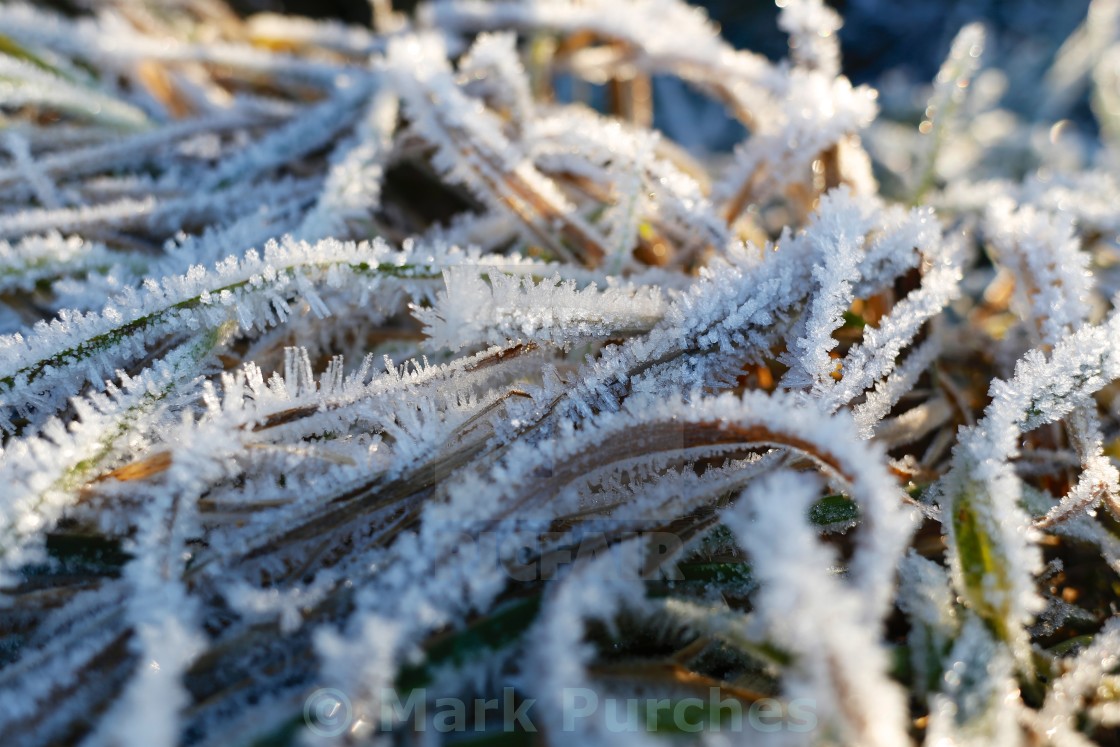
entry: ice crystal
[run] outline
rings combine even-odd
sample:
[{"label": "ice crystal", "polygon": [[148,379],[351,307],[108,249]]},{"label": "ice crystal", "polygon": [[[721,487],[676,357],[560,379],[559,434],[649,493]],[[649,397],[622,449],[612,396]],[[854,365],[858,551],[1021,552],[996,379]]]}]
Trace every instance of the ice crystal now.
[{"label": "ice crystal", "polygon": [[[685,740],[816,745],[1106,745],[1120,725],[1115,577],[1120,571],[1118,442],[1120,365],[1117,2],[1098,0],[1035,89],[1004,100],[999,29],[960,29],[932,86],[852,82],[842,74],[840,14],[819,0],[780,0],[777,26],[788,60],[734,48],[701,9],[675,0],[431,0],[407,14],[373,1],[375,29],[264,13],[242,19],[217,1],[96,0],[70,16],[19,1],[0,5],[0,725],[4,745],[346,744],[443,740],[443,729],[494,732],[497,719],[440,711],[451,700],[518,705],[546,743],[663,744],[666,731]],[[704,131],[684,87],[737,120],[747,134],[725,158],[696,147]]]}]

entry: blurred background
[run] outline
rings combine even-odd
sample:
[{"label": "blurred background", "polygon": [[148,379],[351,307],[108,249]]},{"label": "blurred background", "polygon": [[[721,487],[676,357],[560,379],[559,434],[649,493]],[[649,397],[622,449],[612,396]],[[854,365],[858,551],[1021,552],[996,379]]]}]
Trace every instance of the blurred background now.
[{"label": "blurred background", "polygon": [[[982,19],[1005,49],[1036,54],[1041,58],[1049,56],[1086,15],[1088,0],[869,0],[833,0],[828,3],[842,14],[846,23],[841,33],[846,71],[856,83],[874,79],[887,70],[902,69],[919,78],[931,78],[943,58],[953,34],[965,23]],[[738,46],[749,48],[775,58],[786,55],[785,38],[776,32],[777,7],[772,0],[709,0],[699,3],[721,27],[726,38]],[[231,4],[242,13],[266,11],[332,18],[369,25],[371,14],[368,0],[232,0]],[[416,5],[416,0],[394,0],[394,8],[407,11]]]},{"label": "blurred background", "polygon": [[[956,33],[968,22],[981,21],[987,32],[983,66],[1001,69],[1001,79],[987,84],[998,87],[998,107],[1026,123],[1047,118],[1038,106],[1046,99],[1042,84],[1060,46],[1086,19],[1091,0],[826,0],[844,19],[841,37],[844,71],[852,81],[878,87],[883,117],[917,125],[932,81]],[[674,81],[655,81],[655,126],[695,153],[724,153],[743,138],[743,131],[719,106]],[[776,27],[778,8],[773,0],[706,0],[699,2],[731,44],[777,59],[787,55],[786,37]],[[368,26],[371,22],[371,0],[224,0],[242,15],[269,12],[331,19]],[[1075,92],[1053,118],[1072,123],[1086,136],[1096,138],[1098,128],[1087,96]],[[1120,36],[1120,0],[1096,0],[1102,36]],[[568,88],[558,80],[558,96],[580,98],[596,106],[601,93],[586,87]],[[73,14],[97,5],[96,0],[45,0],[47,4]],[[413,11],[418,0],[390,0],[394,10]]]},{"label": "blurred background", "polygon": [[[952,38],[965,23],[982,21],[989,35],[983,62],[1004,70],[1000,107],[1029,121],[1035,117],[1043,78],[1063,42],[1085,20],[1090,0],[831,0],[830,4],[845,18],[841,36],[844,71],[855,83],[867,83],[879,87],[885,116],[902,121],[920,117],[929,86],[948,50]],[[659,81],[657,86],[655,126],[693,151],[721,152],[729,150],[745,133],[716,105],[674,81]],[[778,59],[787,55],[786,38],[776,26],[778,8],[773,0],[709,0],[700,3],[732,44]],[[239,13],[272,12],[305,15],[370,25],[371,15],[369,0],[229,0]],[[1081,97],[1062,113],[1067,120],[1077,123],[1087,134],[1095,134],[1095,122],[1086,97]],[[410,11],[417,0],[393,0],[393,9]],[[596,94],[583,89],[568,93],[595,103]]]}]

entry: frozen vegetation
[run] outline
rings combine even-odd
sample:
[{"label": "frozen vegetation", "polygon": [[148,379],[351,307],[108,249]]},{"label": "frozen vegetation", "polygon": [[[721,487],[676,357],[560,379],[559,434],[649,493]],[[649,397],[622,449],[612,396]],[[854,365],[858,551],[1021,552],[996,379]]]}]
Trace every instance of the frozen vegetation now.
[{"label": "frozen vegetation", "polygon": [[[1120,386],[1120,1],[1100,0],[1024,91],[1018,57],[986,58],[983,25],[961,27],[935,80],[856,85],[843,75],[839,15],[818,0],[781,0],[777,26],[790,51],[780,62],[727,44],[701,10],[675,0],[432,0],[407,15],[374,1],[374,29],[272,14],[239,17],[215,0],[103,0],[77,17],[22,3],[0,3],[0,742],[18,745],[490,744],[937,745],[1079,747],[1120,741]],[[742,123],[746,135],[730,155],[683,147],[666,133],[703,130],[697,96]],[[454,717],[449,701],[523,707],[525,719]]]}]

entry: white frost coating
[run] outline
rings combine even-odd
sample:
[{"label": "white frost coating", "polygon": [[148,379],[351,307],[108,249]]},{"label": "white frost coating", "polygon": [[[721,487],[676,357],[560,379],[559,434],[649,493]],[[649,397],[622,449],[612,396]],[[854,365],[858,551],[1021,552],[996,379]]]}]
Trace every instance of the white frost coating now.
[{"label": "white frost coating", "polygon": [[[1120,544],[1101,508],[1120,516],[1116,454],[1120,195],[1115,169],[1115,44],[1080,32],[1061,55],[1094,90],[1071,122],[1044,122],[1033,91],[1002,91],[1022,60],[979,72],[979,27],[959,33],[919,129],[921,89],[884,77],[881,95],[840,75],[839,15],[819,0],[781,0],[778,29],[790,38],[787,60],[734,49],[702,11],[679,0],[436,0],[409,16],[375,0],[376,29],[262,14],[244,20],[212,0],[161,3],[94,0],[73,17],[21,2],[0,3],[0,330],[0,440],[0,601],[7,638],[0,653],[0,728],[5,746],[270,743],[288,733],[296,743],[398,741],[407,730],[384,687],[490,699],[510,685],[555,742],[565,734],[564,688],[585,687],[599,697],[652,696],[676,703],[715,687],[748,709],[762,697],[815,699],[817,730],[741,736],[766,743],[1084,745],[1120,723],[1113,692],[1116,636],[1107,599],[1090,586],[1120,568]],[[663,734],[612,732],[602,707],[574,731],[588,745],[663,742]],[[340,688],[354,711],[303,711],[318,688]],[[734,157],[708,151],[736,124],[748,131]],[[311,733],[316,718],[350,717],[338,739]],[[696,737],[712,747],[738,738],[721,725]],[[1115,20],[1116,0],[1095,0],[1093,19]],[[663,132],[639,123],[654,110]]]},{"label": "white frost coating", "polygon": [[[1008,381],[994,380],[991,389],[992,401],[980,422],[961,434],[951,471],[942,479],[938,489],[943,514],[958,519],[944,523],[955,587],[978,612],[998,627],[1021,665],[1028,668],[1029,646],[1025,627],[1043,607],[1033,579],[1042,566],[1036,531],[1020,504],[1021,483],[1009,461],[1019,453],[1019,435],[1068,415],[1075,407],[1088,405],[1092,394],[1120,375],[1120,316],[1115,315],[1101,326],[1086,326],[1059,342],[1048,359],[1038,350],[1029,352],[1016,366],[1015,376]],[[974,531],[989,543],[997,564],[985,572],[978,557],[962,558],[960,542],[970,547]]]},{"label": "white frost coating", "polygon": [[911,664],[914,668],[916,689],[924,696],[932,681],[937,679],[942,672],[945,651],[959,633],[961,623],[948,575],[940,564],[926,559],[911,550],[901,563],[899,573],[899,607],[909,618],[911,627],[907,640],[910,650]]},{"label": "white frost coating", "polygon": [[[934,253],[918,288],[900,300],[886,317],[880,320],[876,326],[865,329],[863,341],[851,349],[842,361],[844,375],[838,383],[826,390],[822,398],[830,407],[838,407],[850,402],[864,390],[894,370],[898,356],[918,335],[927,321],[934,317],[959,295],[962,257],[958,246],[950,245],[943,254]],[[865,407],[859,410],[860,417],[867,418],[871,411]]]},{"label": "white frost coating", "polygon": [[90,224],[103,224],[111,226],[130,223],[143,219],[155,211],[158,203],[153,197],[139,199],[126,198],[115,202],[98,205],[38,210],[29,210],[13,215],[0,215],[0,237],[15,237],[36,232],[44,232],[52,230],[67,231],[84,228]]},{"label": "white frost coating", "polygon": [[836,730],[844,742],[871,746],[908,744],[906,704],[901,689],[886,676],[887,659],[868,626],[867,615],[855,598],[846,593],[843,582],[827,573],[835,559],[834,553],[821,544],[804,518],[811,501],[820,494],[821,484],[792,472],[780,471],[759,480],[723,518],[752,560],[752,571],[762,585],[755,610],[774,641],[790,652],[793,660],[782,688],[789,699],[808,698],[815,704],[814,712],[823,723]]},{"label": "white frost coating", "polygon": [[373,82],[367,74],[340,88],[334,97],[314,106],[243,150],[228,157],[198,185],[203,189],[210,190],[230,182],[249,180],[260,173],[285,163],[325,145],[341,130],[348,126],[373,89]]},{"label": "white frost coating", "polygon": [[790,35],[790,51],[796,63],[806,68],[819,70],[832,76],[840,73],[840,47],[837,33],[842,25],[841,17],[836,11],[824,4],[823,0],[788,0],[782,3],[777,24],[780,29]]},{"label": "white frost coating", "polygon": [[678,67],[696,84],[718,84],[711,73],[724,73],[728,79],[721,82],[745,100],[748,94],[782,85],[780,76],[761,55],[735,50],[726,44],[701,10],[672,0],[592,0],[586,3],[567,0],[544,0],[485,2],[478,0],[439,0],[426,7],[423,20],[443,28],[466,31],[513,27],[553,29],[569,33],[584,30],[596,32],[607,38],[626,42],[641,53],[641,61],[651,72]]},{"label": "white frost coating", "polygon": [[48,208],[58,207],[63,200],[56,187],[32,156],[27,138],[18,132],[10,130],[4,134],[3,142],[4,146],[11,155],[16,167],[30,187],[39,203]]},{"label": "white frost coating", "polygon": [[281,324],[300,310],[297,304],[303,300],[312,314],[322,318],[332,313],[323,296],[344,291],[353,301],[364,306],[373,297],[392,310],[392,292],[375,296],[375,291],[416,287],[423,298],[442,266],[477,260],[466,252],[436,249],[433,254],[391,250],[384,241],[353,243],[330,239],[312,244],[286,239],[281,243],[269,242],[262,253],[250,249],[242,258],[231,256],[210,268],[194,265],[185,274],[145,280],[142,290],[127,289],[96,313],[62,311],[51,323],[39,322],[28,337],[18,334],[0,337],[0,351],[5,356],[0,369],[0,404],[17,412],[48,411],[87,382],[98,384],[119,364],[142,356],[152,341],[177,329],[203,333],[233,321],[242,332]]},{"label": "white frost coating", "polygon": [[[132,647],[138,659],[136,672],[106,718],[86,743],[92,745],[172,747],[180,741],[180,712],[190,704],[190,696],[181,680],[189,665],[205,648],[205,639],[199,629],[197,602],[189,596],[179,579],[184,552],[183,537],[175,530],[185,515],[192,514],[194,497],[188,493],[173,496],[165,492],[152,500],[149,509],[153,519],[145,524],[157,529],[142,536],[135,549],[137,556],[125,568],[125,576],[134,589],[126,609],[135,637]],[[164,524],[170,524],[170,531],[163,531]],[[187,466],[190,462],[184,459],[180,464]]]},{"label": "white frost coating", "polygon": [[378,91],[372,97],[351,139],[344,141],[332,159],[332,165],[316,204],[293,234],[298,238],[312,241],[348,233],[348,222],[366,217],[379,205],[384,172],[398,115],[398,97],[387,91]]},{"label": "white frost coating", "polygon": [[950,744],[966,747],[1017,747],[1025,743],[1019,722],[1024,710],[1018,696],[1018,686],[1014,678],[1014,663],[1006,648],[994,641],[981,620],[969,615],[945,661],[952,662],[942,676],[938,692],[931,696],[929,724],[925,744],[930,746]]},{"label": "white frost coating", "polygon": [[799,388],[819,388],[838,368],[829,355],[838,343],[831,335],[843,324],[842,314],[851,305],[853,298],[853,284],[861,278],[859,266],[867,234],[874,225],[875,213],[845,190],[826,195],[812,225],[820,232],[807,232],[807,238],[814,243],[815,255],[821,258],[813,269],[813,280],[817,290],[803,322],[805,332],[791,344],[790,357],[791,367],[783,382],[787,386]]},{"label": "white frost coating", "polygon": [[[1086,700],[1091,701],[1095,695],[1103,695],[1103,681],[1120,663],[1120,620],[1113,618],[1093,638],[1092,643],[1073,657],[1062,661],[1061,665],[1064,671],[1051,688],[1041,709],[1036,713],[1032,713],[1029,722],[1035,733],[1045,735],[1056,747],[1074,747],[1088,743],[1077,721],[1077,716]],[[1106,702],[1092,712],[1099,721],[1116,722],[1114,703]]]},{"label": "white frost coating", "polygon": [[485,93],[496,100],[496,109],[508,111],[510,118],[521,127],[528,126],[535,116],[535,107],[529,87],[529,79],[517,53],[517,36],[513,33],[481,33],[459,64],[460,76],[466,78],[469,84],[485,86]]},{"label": "white frost coating", "polygon": [[626,439],[640,439],[648,452],[671,451],[684,444],[683,424],[709,424],[710,432],[695,445],[754,444],[761,446],[791,446],[818,461],[827,472],[849,484],[853,496],[864,508],[864,521],[852,567],[853,584],[861,596],[860,613],[867,626],[877,627],[891,595],[895,566],[912,529],[911,517],[900,507],[899,493],[885,469],[882,454],[875,446],[850,438],[854,427],[846,416],[826,416],[792,396],[749,393],[740,398],[729,395],[695,401],[686,406],[682,401],[637,397],[621,412],[603,418],[596,427],[574,432],[569,430],[540,445],[514,444],[484,479],[473,474],[447,486],[447,501],[427,505],[425,513],[427,519],[415,545],[409,542],[393,553],[415,573],[385,572],[388,589],[377,597],[379,607],[389,596],[402,614],[418,604],[417,617],[439,619],[458,606],[471,607],[475,598],[492,594],[495,577],[482,558],[480,567],[468,563],[441,566],[441,559],[452,553],[459,535],[447,527],[464,526],[463,521],[476,521],[487,527],[516,507],[517,515],[532,519],[564,508],[563,500],[549,506],[543,496],[525,488],[527,479],[537,471],[564,468],[556,477],[560,487],[596,466],[627,456]]},{"label": "white frost coating", "polygon": [[445,289],[439,292],[431,308],[414,307],[413,315],[426,326],[424,330],[432,347],[459,350],[466,347],[504,344],[508,341],[535,342],[566,346],[582,339],[599,339],[647,332],[663,316],[667,304],[655,288],[614,287],[598,290],[594,284],[580,289],[572,280],[564,281],[557,276],[537,282],[528,277],[510,276],[494,270],[484,280],[477,270],[466,266],[444,270]]},{"label": "white frost coating", "polygon": [[[761,120],[755,132],[737,148],[734,162],[714,189],[715,199],[737,208],[746,195],[758,203],[781,194],[787,186],[810,173],[813,163],[827,150],[869,125],[878,112],[874,92],[866,87],[853,87],[846,78],[832,78],[822,73],[795,68],[789,75],[788,88],[783,98]],[[858,182],[853,184],[866,194],[866,184]]]},{"label": "white frost coating", "polygon": [[[310,294],[309,273],[328,286],[338,287],[363,267],[375,267],[382,261],[393,262],[392,252],[383,244],[346,244],[331,240],[315,246],[303,243],[268,244],[262,254],[251,250],[241,261],[233,256],[210,269],[195,265],[186,274],[157,280],[147,279],[141,291],[129,290],[109,302],[100,312],[87,314],[62,312],[50,323],[40,322],[28,338],[18,334],[0,338],[4,361],[0,371],[5,406],[21,410],[51,402],[76,391],[86,381],[95,382],[112,371],[114,364],[143,354],[149,340],[176,327],[201,331],[215,328],[232,319],[244,330],[280,323],[292,313],[291,298]],[[318,315],[328,314],[330,310],[320,302],[312,305]],[[64,364],[75,364],[76,371],[67,371]]]},{"label": "white frost coating", "polygon": [[[987,231],[992,238],[997,260],[1013,273],[1018,313],[1030,325],[1032,341],[1048,349],[1088,320],[1088,309],[1095,283],[1088,269],[1089,255],[1082,251],[1071,221],[1060,213],[1051,213],[1026,206],[1015,210],[1011,200],[999,200],[990,207],[986,217]],[[1065,499],[1039,522],[1041,526],[1050,526],[1069,519],[1078,512],[1091,509],[1102,501],[1115,511],[1120,490],[1120,474],[1103,453],[1104,438],[1095,404],[1077,407],[1064,419],[1071,443],[1081,458],[1082,475]]]},{"label": "white frost coating", "polygon": [[16,107],[26,105],[37,105],[49,109],[57,109],[123,129],[141,129],[149,124],[148,119],[141,110],[112,96],[92,85],[78,85],[62,77],[31,63],[5,54],[0,57],[0,76],[6,81],[0,92],[5,107]]},{"label": "white frost coating", "polygon": [[931,365],[941,351],[940,344],[936,338],[931,338],[911,352],[902,364],[885,379],[881,380],[871,391],[867,392],[865,399],[853,411],[854,417],[865,438],[873,434],[875,427],[890,411],[906,393],[913,389],[918,379]]},{"label": "white frost coating", "polygon": [[40,558],[42,548],[37,543],[75,499],[77,490],[103,465],[119,459],[125,447],[123,436],[144,423],[173,389],[198,374],[218,336],[203,336],[174,351],[135,378],[124,376],[120,387],[110,384],[105,394],[93,393],[85,400],[76,398],[71,402],[80,419],[66,428],[57,418],[48,421],[41,435],[10,440],[5,446],[0,463],[0,477],[5,487],[0,504],[0,534],[3,550],[0,560],[0,570],[6,575],[28,561]]},{"label": "white frost coating", "polygon": [[[536,169],[521,148],[506,137],[495,114],[467,97],[455,83],[442,43],[437,37],[425,35],[394,39],[389,46],[385,71],[400,93],[411,131],[436,148],[433,163],[448,179],[464,186],[495,210],[508,211],[525,225],[527,238],[542,241],[560,257],[582,256],[587,264],[597,264],[604,254],[605,240],[597,229],[585,221],[555,183]],[[570,248],[550,236],[557,225],[575,245]]]},{"label": "white frost coating", "polygon": [[657,745],[659,740],[642,728],[635,733],[613,733],[606,721],[606,709],[598,709],[587,718],[573,719],[569,693],[578,692],[578,688],[592,689],[595,684],[588,670],[594,651],[583,641],[587,625],[593,621],[611,625],[618,612],[627,609],[641,611],[646,605],[641,584],[636,582],[640,576],[641,540],[633,540],[617,549],[617,556],[597,559],[580,566],[564,580],[546,602],[546,613],[533,633],[544,644],[532,649],[527,669],[532,680],[531,692],[540,702],[544,725],[556,733],[571,732],[574,725],[580,738],[595,744],[640,745]]},{"label": "white frost coating", "polygon": [[64,274],[80,275],[95,272],[100,268],[112,267],[121,260],[102,243],[83,240],[80,236],[74,235],[64,237],[57,232],[51,232],[44,235],[28,236],[15,243],[0,240],[0,291],[10,291],[15,290],[30,291],[41,281],[56,278]]},{"label": "white frost coating", "polygon": [[1037,344],[1052,345],[1086,321],[1086,311],[1092,289],[1092,277],[1088,269],[1090,254],[1081,250],[1071,218],[1067,214],[1042,211],[1027,205],[1018,209],[1010,199],[1001,199],[990,205],[985,220],[985,229],[992,242],[996,261],[1014,272],[1016,280],[1015,297],[1017,305],[1016,311],[1034,326],[1033,336]]}]

